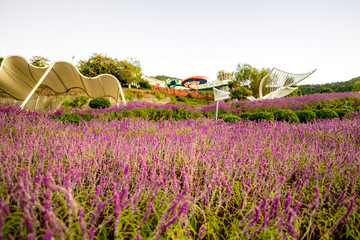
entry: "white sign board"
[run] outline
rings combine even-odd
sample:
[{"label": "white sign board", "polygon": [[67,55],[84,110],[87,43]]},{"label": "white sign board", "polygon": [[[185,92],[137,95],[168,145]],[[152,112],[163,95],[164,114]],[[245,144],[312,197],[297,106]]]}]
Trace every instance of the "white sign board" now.
[{"label": "white sign board", "polygon": [[214,96],[214,100],[217,101],[223,100],[231,98],[230,96],[230,92],[227,92],[219,90],[215,88],[213,88]]}]

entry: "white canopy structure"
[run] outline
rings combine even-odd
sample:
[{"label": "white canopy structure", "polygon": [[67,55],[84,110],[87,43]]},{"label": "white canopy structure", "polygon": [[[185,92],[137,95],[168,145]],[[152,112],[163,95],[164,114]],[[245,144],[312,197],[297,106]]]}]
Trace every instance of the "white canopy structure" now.
[{"label": "white canopy structure", "polygon": [[[316,71],[316,69],[310,72],[302,74],[295,74],[286,72],[276,68],[274,68],[261,80],[259,88],[259,99],[269,99],[280,98],[286,96],[297,89],[297,87],[292,87],[302,81],[308,77]],[[269,92],[267,95],[263,96],[264,91]],[[255,99],[250,99],[253,100]]]},{"label": "white canopy structure", "polygon": [[53,91],[57,93],[66,93],[73,88],[82,89],[90,98],[105,97],[111,97],[119,104],[119,100],[120,93],[124,104],[126,104],[124,95],[120,83],[113,75],[103,74],[93,78],[89,78],[82,75],[75,66],[67,62],[61,61],[53,62],[47,67],[37,67],[30,64],[25,58],[18,56],[9,56],[3,60],[0,70],[0,92],[4,92],[10,95],[16,99],[23,101],[20,108],[23,108],[38,88],[41,85],[45,85]]}]

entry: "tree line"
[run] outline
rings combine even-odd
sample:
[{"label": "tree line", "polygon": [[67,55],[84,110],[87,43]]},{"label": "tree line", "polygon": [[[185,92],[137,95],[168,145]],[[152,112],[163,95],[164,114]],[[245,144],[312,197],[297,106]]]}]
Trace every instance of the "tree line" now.
[{"label": "tree line", "polygon": [[[135,59],[119,60],[115,58],[108,57],[102,54],[94,53],[87,59],[79,61],[77,65],[79,72],[88,77],[94,77],[103,74],[111,74],[115,76],[123,86],[135,85],[146,86],[148,89],[148,82],[142,78],[142,69],[139,61]],[[228,84],[232,98],[239,99],[244,99],[249,96],[259,97],[259,88],[261,80],[269,73],[270,69],[268,68],[263,68],[259,69],[245,63],[239,63],[235,72],[227,72],[223,70],[218,71],[217,76],[218,80],[233,79]],[[316,93],[331,92],[339,92],[360,91],[360,77],[357,77],[344,82],[339,82],[320,84],[315,84],[297,85],[299,89],[291,94],[292,96],[297,95],[307,95]],[[50,61],[48,58],[41,56],[34,56],[29,60],[32,65],[40,67],[48,66]],[[172,77],[162,75],[158,75],[154,78],[161,80],[171,79]],[[264,96],[271,90],[264,88]],[[4,58],[0,56],[0,65]]]},{"label": "tree line", "polygon": [[342,82],[337,82],[321,84],[312,84],[300,85],[299,88],[298,94],[301,95],[307,95],[311,94],[320,93],[326,89],[331,89],[335,92],[345,92],[356,91],[360,91],[360,77],[357,77],[350,80]]}]

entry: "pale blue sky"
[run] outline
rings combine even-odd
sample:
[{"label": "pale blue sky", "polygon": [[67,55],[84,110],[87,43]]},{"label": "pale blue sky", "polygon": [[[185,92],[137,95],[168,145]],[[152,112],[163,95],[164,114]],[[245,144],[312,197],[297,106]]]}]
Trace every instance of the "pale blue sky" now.
[{"label": "pale blue sky", "polygon": [[218,70],[234,71],[239,63],[248,63],[258,68],[274,66],[293,73],[302,73],[318,68],[316,72],[303,83],[319,83],[343,81],[360,76],[360,0],[304,0],[300,1],[284,0],[267,1],[263,0],[242,1],[238,0],[183,0],[179,1],[151,0],[117,0],[87,1],[66,0],[60,1],[0,0],[0,56],[19,55],[29,58],[34,55],[41,55],[47,57],[52,61],[61,60],[72,62],[71,56],[75,56],[74,64],[80,59],[86,59],[94,52],[103,53],[110,57],[121,59],[131,57],[139,60],[145,75],[167,75],[183,78],[195,75],[205,75],[215,80]]}]

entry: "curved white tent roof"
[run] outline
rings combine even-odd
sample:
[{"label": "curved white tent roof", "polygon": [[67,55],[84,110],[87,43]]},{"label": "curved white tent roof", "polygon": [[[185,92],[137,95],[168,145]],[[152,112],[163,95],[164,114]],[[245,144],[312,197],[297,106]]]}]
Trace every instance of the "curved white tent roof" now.
[{"label": "curved white tent roof", "polygon": [[84,90],[89,97],[93,98],[105,96],[114,98],[119,104],[119,97],[121,93],[123,102],[126,103],[125,100],[120,83],[113,75],[103,74],[93,78],[89,78],[82,75],[75,66],[67,62],[61,61],[54,62],[47,67],[37,67],[30,64],[25,58],[18,56],[9,56],[3,60],[0,70],[0,91],[7,93],[16,99],[23,101],[21,107],[25,106],[27,102],[40,85],[44,85],[48,87],[56,93],[65,93],[72,89],[76,88]]}]

